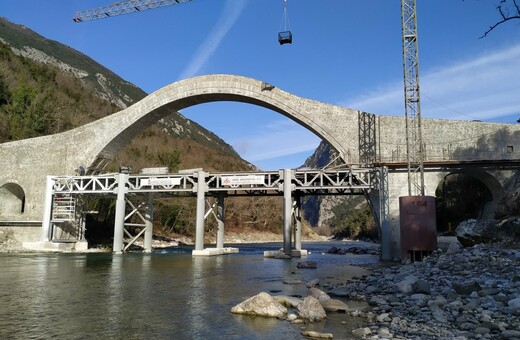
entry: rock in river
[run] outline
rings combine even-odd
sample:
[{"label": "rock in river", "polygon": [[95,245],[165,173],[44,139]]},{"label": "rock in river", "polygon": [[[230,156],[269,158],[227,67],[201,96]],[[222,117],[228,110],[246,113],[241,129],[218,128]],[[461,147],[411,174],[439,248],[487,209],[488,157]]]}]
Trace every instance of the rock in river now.
[{"label": "rock in river", "polygon": [[286,307],[281,304],[269,294],[264,292],[262,292],[248,299],[235,306],[231,310],[231,312],[237,314],[243,314],[260,316],[281,318],[285,318],[288,312]]},{"label": "rock in river", "polygon": [[300,317],[309,321],[312,322],[320,321],[326,318],[326,313],[319,301],[315,298],[311,296],[306,296],[302,303],[297,306],[298,313]]}]

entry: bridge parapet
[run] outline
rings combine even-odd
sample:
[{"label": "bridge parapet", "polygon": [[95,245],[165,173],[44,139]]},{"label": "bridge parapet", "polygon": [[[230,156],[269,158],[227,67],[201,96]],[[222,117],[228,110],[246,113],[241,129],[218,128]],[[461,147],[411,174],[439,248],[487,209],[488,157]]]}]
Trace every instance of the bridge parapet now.
[{"label": "bridge parapet", "polygon": [[[452,161],[513,160],[520,159],[520,125],[481,122],[429,119],[422,119],[423,125],[422,129],[423,139],[423,161]],[[376,143],[377,149],[376,158],[379,163],[395,163],[406,162],[406,135],[404,117],[377,116]]]}]

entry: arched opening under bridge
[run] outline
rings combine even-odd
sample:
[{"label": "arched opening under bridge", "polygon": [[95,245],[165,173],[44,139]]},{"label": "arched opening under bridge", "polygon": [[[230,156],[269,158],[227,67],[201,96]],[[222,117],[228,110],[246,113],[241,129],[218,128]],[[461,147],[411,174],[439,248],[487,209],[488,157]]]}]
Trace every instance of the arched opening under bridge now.
[{"label": "arched opening under bridge", "polygon": [[19,216],[24,213],[25,209],[25,193],[22,187],[15,183],[7,183],[0,187],[0,215],[8,217],[11,216]]},{"label": "arched opening under bridge", "polygon": [[452,233],[460,222],[470,219],[486,219],[493,218],[492,213],[498,201],[503,195],[503,189],[499,182],[491,175],[484,171],[476,169],[463,170],[455,171],[445,176],[436,189],[437,229],[438,233]]}]

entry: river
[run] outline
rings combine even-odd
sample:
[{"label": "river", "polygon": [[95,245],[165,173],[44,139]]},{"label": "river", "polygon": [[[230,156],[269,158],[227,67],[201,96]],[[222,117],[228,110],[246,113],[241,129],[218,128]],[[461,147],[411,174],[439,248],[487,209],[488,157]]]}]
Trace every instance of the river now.
[{"label": "river", "polygon": [[[301,339],[301,326],[283,320],[235,315],[229,312],[234,305],[263,291],[275,294],[307,296],[305,284],[284,284],[283,280],[300,280],[304,283],[322,275],[342,277],[342,268],[348,264],[377,262],[376,256],[342,255],[326,254],[327,249],[335,245],[345,247],[350,243],[315,242],[303,244],[303,248],[311,252],[306,258],[287,260],[263,258],[263,251],[279,249],[282,244],[247,244],[233,245],[241,249],[238,254],[210,257],[192,257],[190,247],[180,247],[157,250],[150,254],[132,253],[117,255],[102,253],[37,254],[0,254],[0,339],[9,339],[228,339]],[[344,314],[329,314],[326,321],[304,326],[309,330],[334,333],[334,339],[348,339],[352,328],[358,326],[359,321],[351,320]],[[295,266],[301,261],[317,261],[318,269],[299,269]],[[332,271],[328,274],[321,270],[326,268]]]}]

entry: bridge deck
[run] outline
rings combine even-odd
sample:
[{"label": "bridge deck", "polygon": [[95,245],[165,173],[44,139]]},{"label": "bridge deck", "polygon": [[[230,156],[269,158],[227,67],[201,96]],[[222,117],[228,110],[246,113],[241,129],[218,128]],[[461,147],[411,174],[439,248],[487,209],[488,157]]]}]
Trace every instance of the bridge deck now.
[{"label": "bridge deck", "polygon": [[[366,190],[376,187],[379,179],[379,170],[375,168],[359,168],[355,169],[327,170],[293,170],[291,181],[292,189],[299,192],[303,195],[341,194],[360,194]],[[263,172],[211,173],[204,172],[204,191],[209,195],[217,195],[222,192],[229,196],[256,196],[283,195],[283,171]],[[197,171],[192,173],[175,173],[163,175],[129,175],[126,183],[127,193],[133,194],[146,193],[156,193],[195,196],[199,182],[199,175]],[[52,190],[54,194],[117,194],[119,174],[112,174],[89,176],[51,176],[53,183]]]}]

